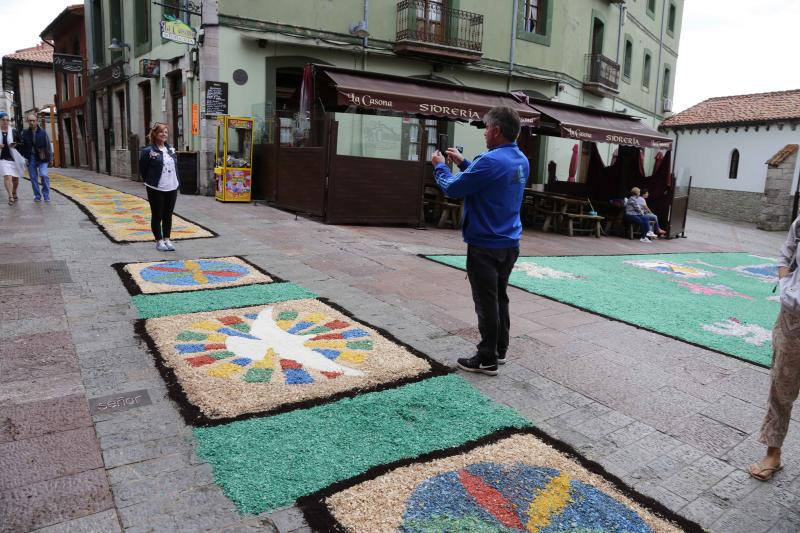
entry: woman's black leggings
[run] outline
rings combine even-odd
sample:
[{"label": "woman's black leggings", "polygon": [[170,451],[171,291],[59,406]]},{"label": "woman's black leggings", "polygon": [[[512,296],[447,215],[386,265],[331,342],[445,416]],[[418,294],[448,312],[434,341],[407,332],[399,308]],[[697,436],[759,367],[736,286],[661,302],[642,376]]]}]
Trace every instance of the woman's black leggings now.
[{"label": "woman's black leggings", "polygon": [[151,211],[151,229],[156,240],[169,239],[171,233],[172,217],[177,197],[178,190],[168,191],[161,191],[147,186],[147,196]]}]

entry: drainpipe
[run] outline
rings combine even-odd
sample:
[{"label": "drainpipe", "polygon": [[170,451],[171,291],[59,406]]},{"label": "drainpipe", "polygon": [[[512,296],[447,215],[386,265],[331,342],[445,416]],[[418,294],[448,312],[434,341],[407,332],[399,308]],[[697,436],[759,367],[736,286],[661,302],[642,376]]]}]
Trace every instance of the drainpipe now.
[{"label": "drainpipe", "polygon": [[513,4],[511,31],[510,51],[509,60],[509,64],[507,84],[507,91],[510,91],[513,74],[515,59],[515,48],[517,36],[518,0],[512,0]]},{"label": "drainpipe", "polygon": [[[616,55],[615,61],[623,70],[622,74],[624,77],[624,66],[620,62],[621,50],[623,39],[623,33],[626,16],[626,7],[622,4],[618,4],[619,11],[618,36]],[[617,96],[615,95],[612,99],[612,111],[616,113],[616,104]],[[609,145],[607,149],[609,161],[610,160],[612,147]]]},{"label": "drainpipe", "polygon": [[85,2],[85,15],[84,19],[86,39],[87,67],[86,72],[88,79],[87,87],[89,88],[88,97],[90,101],[87,110],[90,124],[89,133],[94,154],[94,171],[100,172],[98,137],[97,124],[96,92],[93,79],[94,71],[91,67],[95,64],[94,47],[93,18],[97,15],[93,11],[92,2]]},{"label": "drainpipe", "polygon": [[[367,57],[368,37],[364,37],[362,42],[363,48],[363,53],[362,70],[367,71]],[[368,20],[369,4],[369,0],[364,0],[364,15],[363,17],[365,25],[365,29],[368,30]]]},{"label": "drainpipe", "polygon": [[662,69],[661,63],[663,47],[663,40],[665,28],[664,28],[666,19],[665,18],[667,0],[662,0],[662,20],[660,33],[657,75],[655,87],[656,96],[655,97],[655,104],[653,120],[653,126],[656,127],[659,99],[661,95],[660,76]]}]

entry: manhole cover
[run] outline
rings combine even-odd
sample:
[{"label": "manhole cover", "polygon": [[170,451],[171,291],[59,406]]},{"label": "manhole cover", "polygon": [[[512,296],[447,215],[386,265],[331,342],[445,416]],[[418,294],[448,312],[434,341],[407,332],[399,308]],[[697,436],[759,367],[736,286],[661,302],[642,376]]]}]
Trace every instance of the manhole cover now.
[{"label": "manhole cover", "polygon": [[65,261],[46,261],[44,262],[36,262],[18,263],[0,264],[0,286],[11,286],[32,285],[73,283]]}]

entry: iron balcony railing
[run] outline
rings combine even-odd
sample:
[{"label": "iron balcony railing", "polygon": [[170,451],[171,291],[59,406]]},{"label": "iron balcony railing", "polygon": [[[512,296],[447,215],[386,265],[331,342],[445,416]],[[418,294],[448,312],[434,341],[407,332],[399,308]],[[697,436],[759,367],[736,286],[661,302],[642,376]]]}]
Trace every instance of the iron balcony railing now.
[{"label": "iron balcony railing", "polygon": [[480,52],[482,51],[483,15],[445,7],[440,2],[433,0],[402,0],[397,4],[396,37],[397,41],[406,40],[448,46]]},{"label": "iron balcony railing", "polygon": [[619,77],[620,65],[599,53],[593,53],[587,55],[588,68],[585,83],[602,85],[613,90],[617,90],[619,83]]}]

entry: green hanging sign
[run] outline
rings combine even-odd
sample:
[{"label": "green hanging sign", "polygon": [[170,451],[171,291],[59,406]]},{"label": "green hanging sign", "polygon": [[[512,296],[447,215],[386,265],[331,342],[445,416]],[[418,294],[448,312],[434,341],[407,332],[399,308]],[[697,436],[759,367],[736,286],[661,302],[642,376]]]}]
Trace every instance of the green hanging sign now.
[{"label": "green hanging sign", "polygon": [[169,15],[164,15],[164,19],[160,23],[161,31],[161,35],[163,39],[175,42],[196,46],[196,30],[184,22]]}]

